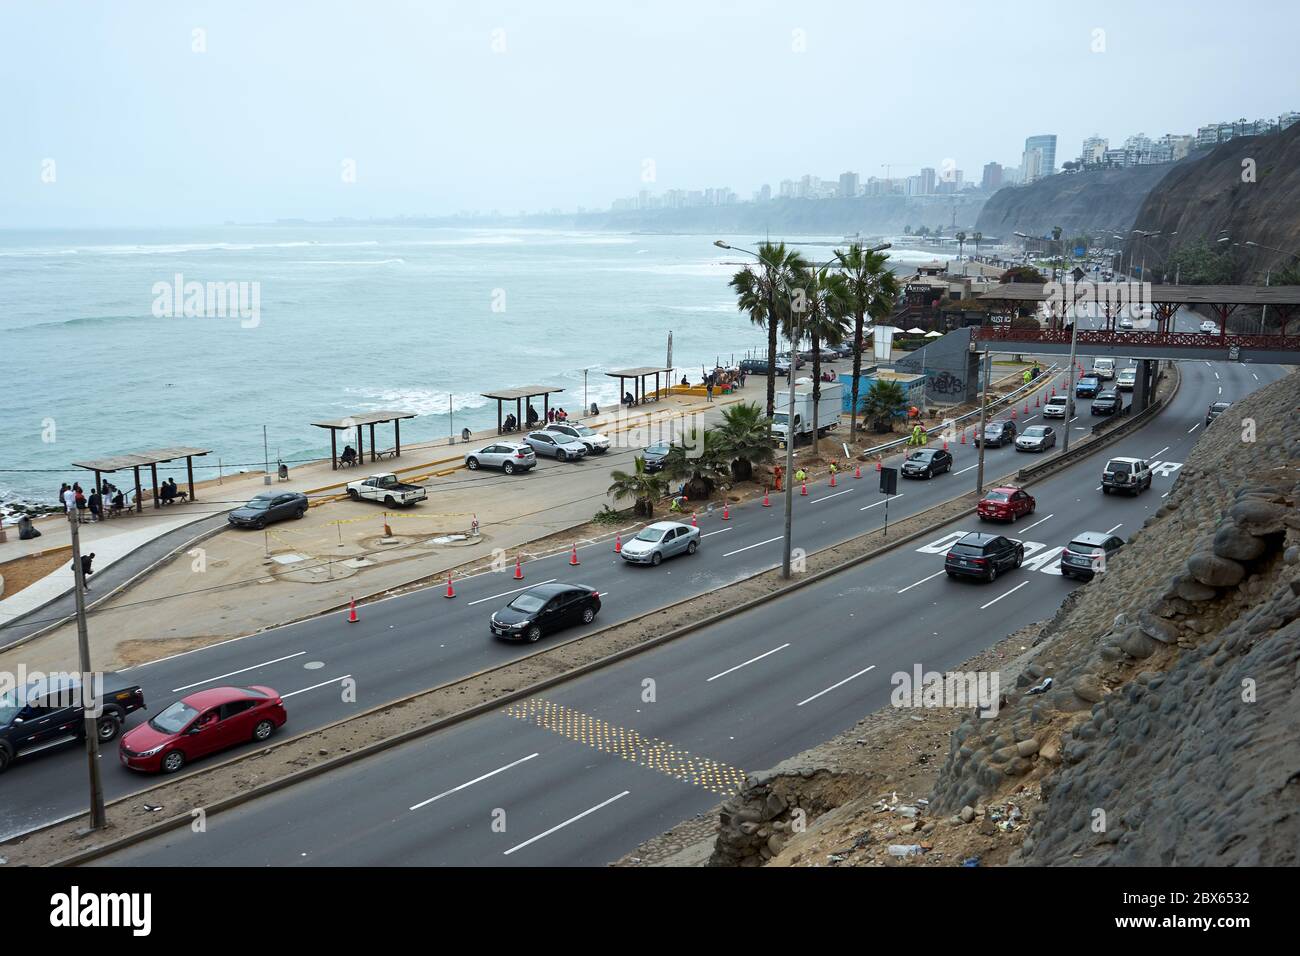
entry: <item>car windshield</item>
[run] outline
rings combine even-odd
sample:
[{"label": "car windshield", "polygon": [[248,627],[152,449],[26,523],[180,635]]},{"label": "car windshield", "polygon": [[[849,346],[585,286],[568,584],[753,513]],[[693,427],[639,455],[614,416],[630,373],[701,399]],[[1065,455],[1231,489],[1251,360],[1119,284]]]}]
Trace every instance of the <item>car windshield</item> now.
[{"label": "car windshield", "polygon": [[181,731],[198,715],[198,711],[182,700],[174,703],[153,718],[148,721],[149,725],[160,732],[169,733],[177,733]]},{"label": "car windshield", "polygon": [[530,594],[521,594],[511,602],[508,606],[513,609],[527,613],[531,613],[540,610],[545,604],[544,600],[536,595]]},{"label": "car windshield", "polygon": [[0,696],[0,726],[5,726],[9,724],[22,708],[17,695],[12,691],[8,691]]},{"label": "car windshield", "polygon": [[915,451],[908,456],[908,461],[928,461],[933,455],[933,451]]},{"label": "car windshield", "polygon": [[779,412],[773,415],[773,424],[785,424],[788,420],[788,414]]},{"label": "car windshield", "polygon": [[666,456],[669,451],[669,445],[653,445],[647,447],[645,450],[647,454],[659,456]]},{"label": "car windshield", "polygon": [[1003,492],[995,491],[991,491],[985,496],[985,500],[993,502],[1005,502],[1010,500],[1009,495]]},{"label": "car windshield", "polygon": [[634,540],[650,542],[656,542],[660,541],[664,533],[661,529],[646,528],[636,535]]},{"label": "car windshield", "polygon": [[1030,438],[1039,438],[1044,437],[1047,432],[1045,427],[1041,426],[1031,426],[1024,431],[1024,436]]},{"label": "car windshield", "polygon": [[1050,406],[1064,406],[1067,400],[1064,396],[1055,396],[1050,398],[1047,403]]},{"label": "car windshield", "polygon": [[571,426],[580,436],[587,437],[597,434],[594,430],[586,426],[577,425]]},{"label": "car windshield", "polygon": [[1002,423],[990,423],[985,426],[985,431],[990,434],[995,434],[1001,431],[1004,427]]},{"label": "car windshield", "polygon": [[1124,461],[1112,461],[1108,466],[1108,470],[1115,473],[1126,474],[1132,471],[1132,463]]}]

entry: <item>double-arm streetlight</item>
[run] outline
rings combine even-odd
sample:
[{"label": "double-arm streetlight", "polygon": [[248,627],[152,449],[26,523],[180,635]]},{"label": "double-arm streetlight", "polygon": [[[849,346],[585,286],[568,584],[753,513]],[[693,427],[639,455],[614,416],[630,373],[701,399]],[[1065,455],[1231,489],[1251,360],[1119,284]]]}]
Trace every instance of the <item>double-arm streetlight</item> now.
[{"label": "double-arm streetlight", "polygon": [[[786,453],[784,499],[784,524],[782,576],[788,580],[792,576],[793,465],[795,434],[794,426],[795,410],[795,383],[797,367],[797,348],[800,335],[795,323],[790,321],[790,359],[788,373],[788,405],[786,429]],[[776,275],[771,263],[767,262],[757,252],[729,244],[720,239],[713,243],[718,248],[746,253],[759,260],[767,274],[769,300],[768,321],[777,323],[776,300]],[[884,243],[865,251],[877,252],[889,248],[891,243]],[[843,265],[843,258],[837,250],[835,256]]]},{"label": "double-arm streetlight", "polygon": [[[1294,253],[1284,249],[1248,240],[1241,243],[1233,242],[1234,247],[1243,245],[1252,248],[1268,250],[1300,260],[1300,254]],[[1267,302],[1261,308],[1261,335],[1265,330],[1266,324]],[[1266,287],[1270,285],[1271,277],[1271,265],[1266,269]],[[1228,235],[1215,240],[1220,243],[1231,241]]]}]

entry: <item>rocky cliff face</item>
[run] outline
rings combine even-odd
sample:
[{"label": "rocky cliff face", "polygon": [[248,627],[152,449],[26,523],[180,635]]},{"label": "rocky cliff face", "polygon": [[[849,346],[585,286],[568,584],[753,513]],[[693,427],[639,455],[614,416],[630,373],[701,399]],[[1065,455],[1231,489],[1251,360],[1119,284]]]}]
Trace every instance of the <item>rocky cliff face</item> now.
[{"label": "rocky cliff face", "polygon": [[1080,234],[1128,234],[1148,194],[1171,170],[1197,166],[1198,160],[1190,159],[1176,164],[1093,171],[1052,176],[1023,187],[1006,187],[993,194],[980,213],[975,228],[988,235],[1008,237],[1018,230],[1034,236],[1048,235],[1054,226],[1061,226],[1067,238]]},{"label": "rocky cliff face", "polygon": [[[1202,239],[1212,243],[1222,233],[1243,245],[1233,247],[1241,267],[1240,281],[1262,282],[1267,268],[1294,262],[1294,258],[1264,249],[1243,246],[1248,241],[1300,253],[1300,123],[1280,133],[1232,140],[1202,154],[1195,162],[1175,164],[1144,198],[1132,228],[1178,235],[1178,242]],[[989,203],[989,207],[1003,194],[999,191]]]}]

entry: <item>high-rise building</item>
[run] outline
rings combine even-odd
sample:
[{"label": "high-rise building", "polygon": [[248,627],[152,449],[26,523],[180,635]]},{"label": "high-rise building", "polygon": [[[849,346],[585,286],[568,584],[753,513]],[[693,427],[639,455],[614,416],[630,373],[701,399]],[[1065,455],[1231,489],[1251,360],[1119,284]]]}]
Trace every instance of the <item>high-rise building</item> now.
[{"label": "high-rise building", "polygon": [[1000,188],[1003,183],[1003,167],[998,162],[989,162],[984,166],[981,182],[981,188],[987,191],[992,191]]},{"label": "high-rise building", "polygon": [[1025,150],[1023,157],[1021,169],[1022,173],[1022,182],[1027,185],[1043,177],[1043,152],[1039,147]]},{"label": "high-rise building", "polygon": [[1281,114],[1278,119],[1278,126],[1280,130],[1284,130],[1298,121],[1300,121],[1300,112],[1290,111]]},{"label": "high-rise building", "polygon": [[1095,135],[1084,139],[1079,161],[1086,166],[1103,162],[1105,152],[1109,147],[1108,138]]},{"label": "high-rise building", "polygon": [[920,195],[929,195],[935,193],[936,181],[936,172],[934,168],[925,167],[920,170]]},{"label": "high-rise building", "polygon": [[[1043,134],[1028,137],[1025,141],[1024,156],[1025,160],[1022,164],[1022,168],[1025,172],[1024,181],[1028,183],[1036,179],[1055,174],[1056,170],[1055,165],[1056,142],[1057,138],[1055,134]],[[1039,157],[1036,163],[1032,164],[1036,173],[1030,177],[1029,172],[1031,164],[1029,159],[1032,152],[1037,152]]]},{"label": "high-rise building", "polygon": [[796,184],[791,180],[787,179],[781,181],[779,185],[779,196],[783,199],[795,198],[796,194]]},{"label": "high-rise building", "polygon": [[858,195],[859,179],[858,174],[854,172],[845,172],[840,175],[839,179],[838,196],[841,198],[854,198]]}]

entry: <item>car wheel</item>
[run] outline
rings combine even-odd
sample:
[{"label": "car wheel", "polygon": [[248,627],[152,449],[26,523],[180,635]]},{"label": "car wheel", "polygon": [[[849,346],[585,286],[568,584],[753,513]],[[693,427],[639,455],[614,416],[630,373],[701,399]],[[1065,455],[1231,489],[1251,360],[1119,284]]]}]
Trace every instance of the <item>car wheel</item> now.
[{"label": "car wheel", "polygon": [[305,515],[307,511],[307,507],[302,507],[298,509],[295,515],[295,519],[302,519]]},{"label": "car wheel", "polygon": [[1018,569],[1022,567],[1024,558],[1023,552],[1016,556],[1015,568]]},{"label": "car wheel", "polygon": [[697,552],[698,548],[698,542],[693,540],[694,541],[689,542],[687,548],[687,555],[693,555]]},{"label": "car wheel", "polygon": [[396,503],[394,499],[391,495],[386,495],[384,501],[385,506],[390,508],[395,507]]},{"label": "car wheel", "polygon": [[1111,492],[1111,488],[1108,486],[1103,486],[1102,490],[1104,495],[1109,495]]},{"label": "car wheel", "polygon": [[584,609],[582,616],[582,620],[584,624],[590,624],[596,615],[595,609],[589,606]]},{"label": "car wheel", "polygon": [[479,466],[479,461],[475,458],[471,457],[466,460],[466,468],[472,471],[477,470]]},{"label": "car wheel", "polygon": [[348,496],[351,500],[356,501],[360,500],[360,496],[358,490],[349,488],[347,491]]},{"label": "car wheel", "polygon": [[185,764],[185,756],[181,751],[173,750],[164,755],[160,763],[160,767],[164,773],[174,773],[180,770]]},{"label": "car wheel", "polygon": [[1018,519],[1018,514],[1015,510],[1011,510],[1010,519],[1010,523],[1014,524]]},{"label": "car wheel", "polygon": [[526,639],[530,642],[536,643],[542,635],[542,630],[539,625],[533,623],[526,632]]},{"label": "car wheel", "polygon": [[252,734],[253,741],[265,741],[272,735],[275,729],[274,723],[269,720],[261,720],[255,727]]},{"label": "car wheel", "polygon": [[100,742],[105,743],[110,742],[117,737],[121,730],[121,723],[114,715],[106,714],[100,717],[97,723],[97,735]]},{"label": "car wheel", "polygon": [[987,516],[980,514],[979,513],[978,518],[981,522],[984,522],[988,520]]},{"label": "car wheel", "polygon": [[662,560],[662,556],[660,552],[657,551],[652,554],[651,562],[653,566],[659,566]]},{"label": "car wheel", "polygon": [[515,465],[511,462],[505,462],[502,467],[504,473],[508,475],[512,475],[515,470]]},{"label": "car wheel", "polygon": [[7,767],[11,759],[11,755],[7,748],[3,747],[0,747],[0,773],[3,773]]},{"label": "car wheel", "polygon": [[567,461],[568,456],[566,452],[562,451],[557,451],[556,456],[557,461],[562,462]]},{"label": "car wheel", "polygon": [[257,530],[261,530],[265,529],[266,525],[265,519],[259,519],[255,522],[253,527]]},{"label": "car wheel", "polygon": [[996,565],[991,565],[989,573],[987,579],[990,584],[995,581],[998,575],[998,573]]}]

